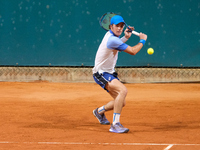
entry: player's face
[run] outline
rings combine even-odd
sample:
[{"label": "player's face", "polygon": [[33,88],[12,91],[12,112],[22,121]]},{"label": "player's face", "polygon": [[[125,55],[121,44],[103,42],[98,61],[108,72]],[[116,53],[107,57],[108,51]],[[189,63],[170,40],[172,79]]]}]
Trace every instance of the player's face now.
[{"label": "player's face", "polygon": [[124,26],[124,23],[120,22],[122,23],[120,23],[116,25],[115,24],[111,25],[111,29],[113,33],[117,36],[120,36],[122,34]]}]

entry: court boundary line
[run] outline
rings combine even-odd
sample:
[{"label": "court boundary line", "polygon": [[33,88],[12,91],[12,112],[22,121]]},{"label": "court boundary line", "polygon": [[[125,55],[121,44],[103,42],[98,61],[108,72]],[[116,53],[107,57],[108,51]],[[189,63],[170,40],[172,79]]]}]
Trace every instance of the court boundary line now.
[{"label": "court boundary line", "polygon": [[132,146],[139,145],[143,146],[147,145],[152,146],[168,146],[165,148],[166,150],[172,147],[173,146],[200,146],[200,144],[184,144],[168,143],[98,143],[82,142],[22,142],[6,141],[0,141],[0,144],[30,144],[47,145],[119,145]]},{"label": "court boundary line", "polygon": [[168,150],[175,145],[170,144],[172,145],[168,145],[164,150]]}]

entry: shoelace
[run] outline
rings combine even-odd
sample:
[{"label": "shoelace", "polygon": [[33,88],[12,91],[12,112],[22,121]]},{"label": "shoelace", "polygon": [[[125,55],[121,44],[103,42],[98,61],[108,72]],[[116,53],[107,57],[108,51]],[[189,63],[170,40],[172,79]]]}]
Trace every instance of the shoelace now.
[{"label": "shoelace", "polygon": [[120,123],[116,123],[117,125],[124,128],[122,124]]}]

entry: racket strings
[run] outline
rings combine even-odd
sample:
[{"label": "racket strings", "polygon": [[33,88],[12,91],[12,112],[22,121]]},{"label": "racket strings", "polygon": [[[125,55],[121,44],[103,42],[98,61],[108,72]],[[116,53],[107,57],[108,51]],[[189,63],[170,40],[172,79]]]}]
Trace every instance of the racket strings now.
[{"label": "racket strings", "polygon": [[110,21],[112,17],[116,15],[117,14],[111,13],[106,13],[108,14],[104,14],[101,18],[99,22],[102,28],[108,31],[109,29]]}]

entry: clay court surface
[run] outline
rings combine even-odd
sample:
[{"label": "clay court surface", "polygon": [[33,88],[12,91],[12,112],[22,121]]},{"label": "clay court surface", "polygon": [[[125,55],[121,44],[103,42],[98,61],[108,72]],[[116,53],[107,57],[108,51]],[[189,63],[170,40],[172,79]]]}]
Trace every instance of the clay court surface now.
[{"label": "clay court surface", "polygon": [[[94,83],[59,83],[37,82],[30,83],[8,82],[0,82],[0,150],[41,150],[46,149],[50,150],[77,149],[83,150],[94,149],[105,149],[156,150],[200,150],[200,84],[196,83],[184,84],[178,84],[174,83],[168,84],[125,84],[128,90],[128,94],[126,100],[127,104],[123,109],[121,116],[121,123],[131,130],[125,134],[117,134],[108,132],[110,125],[100,125],[92,113],[93,109],[108,102],[111,98],[101,87]],[[106,113],[108,120],[112,122],[112,111]]]}]

